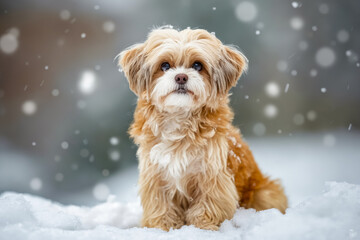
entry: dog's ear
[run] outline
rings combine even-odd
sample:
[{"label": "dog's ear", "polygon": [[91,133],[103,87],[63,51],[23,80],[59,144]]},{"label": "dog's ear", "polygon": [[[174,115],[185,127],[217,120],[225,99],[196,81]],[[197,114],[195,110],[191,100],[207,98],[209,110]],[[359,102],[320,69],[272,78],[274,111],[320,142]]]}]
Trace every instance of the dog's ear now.
[{"label": "dog's ear", "polygon": [[123,51],[119,55],[119,65],[123,71],[125,75],[128,80],[130,89],[138,96],[141,96],[141,93],[145,91],[147,84],[149,75],[144,65],[145,59],[144,44],[136,44]]},{"label": "dog's ear", "polygon": [[219,62],[220,69],[221,73],[216,73],[223,76],[217,76],[217,88],[220,93],[227,93],[231,88],[231,87],[235,86],[238,80],[244,71],[247,71],[248,65],[248,61],[246,57],[238,50],[234,47],[230,46],[225,46],[221,51],[222,53]]}]

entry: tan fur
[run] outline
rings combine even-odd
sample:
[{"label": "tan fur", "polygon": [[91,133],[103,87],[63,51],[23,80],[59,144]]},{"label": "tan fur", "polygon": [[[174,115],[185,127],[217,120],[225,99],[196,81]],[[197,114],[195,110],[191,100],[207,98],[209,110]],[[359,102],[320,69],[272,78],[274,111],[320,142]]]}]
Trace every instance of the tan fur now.
[{"label": "tan fur", "polygon": [[[138,152],[140,177],[139,182],[141,202],[143,207],[142,226],[165,229],[178,228],[184,225],[194,225],[199,228],[216,230],[224,220],[232,218],[238,206],[260,210],[277,207],[283,214],[287,206],[287,199],[280,184],[262,175],[247,144],[243,141],[239,130],[232,125],[233,113],[229,107],[228,90],[235,85],[242,72],[247,66],[247,59],[235,48],[223,45],[215,36],[204,30],[190,30],[158,29],[151,32],[146,42],[132,47],[120,54],[120,63],[132,89],[139,98],[134,117],[134,121],[130,128],[129,133],[139,147]],[[204,68],[200,73],[206,95],[195,92],[190,96],[193,102],[191,106],[178,108],[162,106],[164,100],[169,94],[156,98],[153,91],[159,78],[165,74],[160,69],[161,63],[165,61],[176,67],[190,68],[195,61],[200,61]]]}]

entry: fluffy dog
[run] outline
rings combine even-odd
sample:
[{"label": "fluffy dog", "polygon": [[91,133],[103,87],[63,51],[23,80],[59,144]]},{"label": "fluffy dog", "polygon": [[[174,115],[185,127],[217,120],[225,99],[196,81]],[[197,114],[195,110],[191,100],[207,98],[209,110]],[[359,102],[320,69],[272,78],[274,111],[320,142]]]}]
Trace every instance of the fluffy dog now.
[{"label": "fluffy dog", "polygon": [[231,125],[234,115],[229,106],[229,91],[237,82],[242,73],[247,67],[247,59],[234,47],[223,45],[221,41],[207,31],[199,29],[187,29],[180,31],[169,28],[161,28],[151,31],[144,43],[134,45],[120,53],[120,64],[129,82],[130,89],[138,96],[138,100],[133,122],[128,132],[138,146],[139,170],[139,191],[143,209],[142,226],[167,230],[191,224],[203,229],[217,230],[223,220],[232,218],[237,207],[252,208],[259,210],[278,208],[283,214],[287,206],[287,199],[281,186],[277,181],[272,181],[261,173],[248,146],[242,139],[239,129]]}]

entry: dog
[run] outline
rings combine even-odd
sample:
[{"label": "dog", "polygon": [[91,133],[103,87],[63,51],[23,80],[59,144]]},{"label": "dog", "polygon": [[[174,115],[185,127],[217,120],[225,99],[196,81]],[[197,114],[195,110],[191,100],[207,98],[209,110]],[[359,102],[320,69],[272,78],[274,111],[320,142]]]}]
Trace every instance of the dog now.
[{"label": "dog", "polygon": [[139,193],[143,210],[141,226],[166,230],[179,228],[185,225],[193,225],[202,229],[217,230],[224,220],[231,219],[238,207],[253,208],[259,211],[264,209],[275,208],[284,213],[287,206],[287,200],[283,188],[278,181],[271,180],[261,173],[248,146],[243,140],[239,129],[231,125],[234,115],[229,105],[229,90],[236,85],[238,79],[247,68],[248,62],[245,56],[233,46],[224,45],[215,35],[201,29],[189,29],[179,30],[163,27],[151,31],[145,42],[131,46],[119,54],[119,64],[128,80],[130,89],[137,95],[138,99],[133,121],[128,132],[138,147],[137,155],[139,160]]}]

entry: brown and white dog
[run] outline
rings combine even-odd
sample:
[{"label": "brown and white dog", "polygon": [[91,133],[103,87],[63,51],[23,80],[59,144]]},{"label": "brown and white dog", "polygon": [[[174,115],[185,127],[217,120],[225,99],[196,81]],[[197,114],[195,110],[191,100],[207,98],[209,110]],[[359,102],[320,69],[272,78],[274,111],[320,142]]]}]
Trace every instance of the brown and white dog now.
[{"label": "brown and white dog", "polygon": [[248,146],[242,139],[239,129],[232,125],[233,113],[229,106],[229,91],[237,82],[242,73],[247,67],[247,60],[243,54],[233,47],[224,45],[213,34],[201,29],[187,29],[180,31],[164,27],[151,31],[144,43],[134,45],[120,53],[120,64],[129,82],[130,89],[138,96],[138,100],[133,122],[128,132],[138,146],[139,169],[140,173],[139,190],[143,209],[142,226],[167,230],[191,224],[203,229],[217,230],[223,220],[232,218],[237,207],[252,208],[259,210],[278,208],[283,214],[287,206],[287,199],[281,186],[277,181],[272,181],[261,173]]}]

